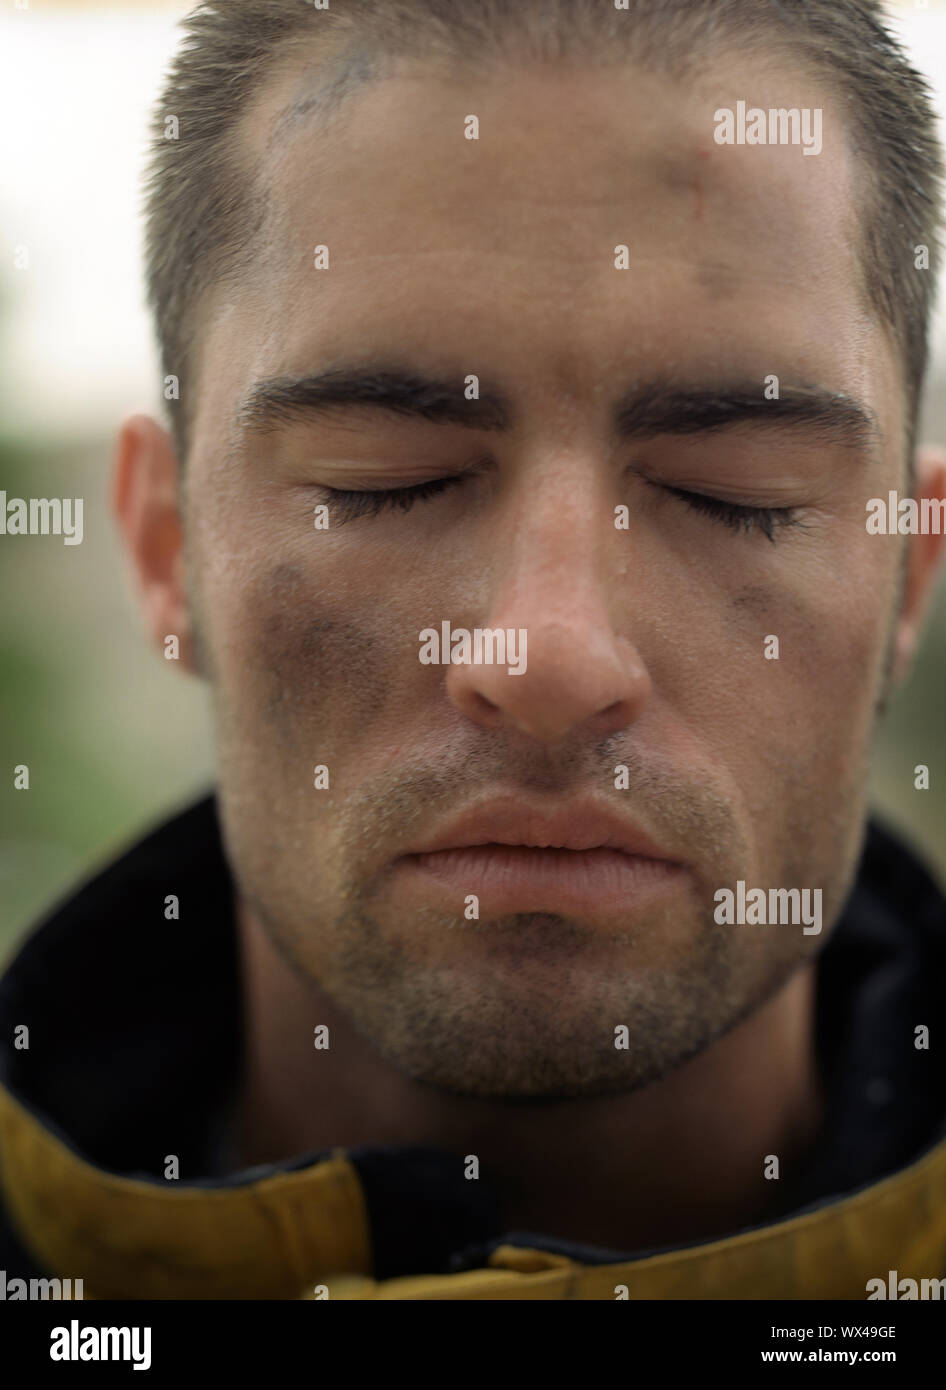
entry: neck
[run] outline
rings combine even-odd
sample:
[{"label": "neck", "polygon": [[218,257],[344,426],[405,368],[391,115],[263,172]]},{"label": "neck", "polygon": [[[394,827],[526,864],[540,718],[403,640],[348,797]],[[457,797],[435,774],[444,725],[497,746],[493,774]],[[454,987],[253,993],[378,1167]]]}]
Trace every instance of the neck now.
[{"label": "neck", "polygon": [[[429,1146],[479,1157],[481,1168],[500,1187],[507,1227],[620,1249],[642,1248],[718,1237],[778,1213],[779,1191],[818,1133],[823,1103],[814,1047],[814,964],[799,969],[763,1007],[697,1056],[642,1090],[586,1099],[535,1103],[513,1103],[455,1096],[411,1080],[389,1065],[315,986],[298,979],[245,907],[239,913],[244,956],[246,1068],[239,1120],[239,1165],[278,1162],[309,1150],[366,1146]],[[313,1028],[320,1023],[329,1026],[330,1052],[313,1049]],[[769,1155],[778,1157],[780,1182],[764,1176]],[[344,1064],[326,1065],[327,1057],[344,1058]]]}]

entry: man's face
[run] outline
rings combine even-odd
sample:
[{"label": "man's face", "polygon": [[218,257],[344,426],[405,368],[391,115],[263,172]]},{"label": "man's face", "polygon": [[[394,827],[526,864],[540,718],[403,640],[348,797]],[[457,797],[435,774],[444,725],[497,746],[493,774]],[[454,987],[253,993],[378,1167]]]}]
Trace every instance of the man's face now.
[{"label": "man's face", "polygon": [[[863,829],[867,753],[888,650],[899,560],[898,542],[866,534],[865,500],[900,485],[903,418],[897,360],[858,292],[854,174],[837,101],[799,72],[730,59],[686,87],[633,68],[439,74],[422,66],[363,88],[329,134],[312,118],[297,121],[268,154],[271,214],[253,277],[213,302],[201,339],[201,388],[187,475],[189,581],[216,708],[222,814],[230,858],[245,901],[301,975],[317,983],[390,1060],[413,1076],[475,1094],[580,1094],[639,1085],[699,1051],[770,996],[825,941],[795,925],[719,925],[713,893],[724,887],[822,889],[825,935],[849,888]],[[400,371],[451,383],[468,423],[362,408],[291,417],[254,433],[236,421],[257,383],[330,369]],[[645,831],[676,868],[625,860],[613,852],[476,851],[416,860],[405,855],[463,839],[450,822],[490,803],[495,816],[480,838],[541,844],[542,817],[562,816],[593,844],[608,840],[588,808]],[[719,399],[747,392],[770,407],[737,427],[673,434],[670,422],[621,432],[617,406],[654,383]],[[808,158],[799,146],[716,145],[714,111],[738,98],[754,106],[824,108],[824,152]],[[422,664],[419,634],[450,627],[525,630],[527,667]],[[876,442],[855,446],[844,432],[777,421],[770,376],[784,401],[802,386],[848,394],[876,415]],[[299,70],[283,72],[246,123],[247,148],[261,153],[279,113],[308,90]],[[461,480],[406,507],[344,508],[330,492],[404,488],[456,474]],[[506,430],[464,392],[468,376],[509,405]],[[793,509],[764,532],[718,506]],[[313,525],[318,504],[328,503],[328,530]],[[329,269],[314,268],[317,245],[328,246]],[[619,1025],[629,1028],[629,1051],[614,1048]],[[472,112],[480,139],[463,136]]]}]

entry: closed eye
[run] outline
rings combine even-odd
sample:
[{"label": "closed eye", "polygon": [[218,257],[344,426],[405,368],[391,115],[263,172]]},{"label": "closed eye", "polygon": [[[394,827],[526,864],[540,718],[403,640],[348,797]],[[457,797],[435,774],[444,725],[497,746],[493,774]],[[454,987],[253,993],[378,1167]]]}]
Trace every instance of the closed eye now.
[{"label": "closed eye", "polygon": [[797,519],[798,507],[779,508],[754,506],[734,503],[707,495],[662,485],[663,489],[686,503],[692,510],[709,516],[736,530],[741,530],[748,534],[755,530],[761,531],[774,545],[776,532],[785,528],[804,524]]},{"label": "closed eye", "polygon": [[[705,494],[696,493],[662,484],[654,484],[683,502],[694,511],[709,516],[733,529],[748,533],[758,530],[774,544],[776,532],[788,527],[803,524],[797,518],[798,508],[762,507],[735,503]],[[455,474],[403,488],[358,490],[323,489],[331,499],[337,524],[365,516],[374,516],[389,508],[408,512],[416,502],[435,496],[464,481],[464,474]]]},{"label": "closed eye", "polygon": [[463,481],[464,474],[454,474],[407,487],[395,489],[343,490],[328,488],[323,489],[329,496],[335,520],[340,524],[359,517],[376,515],[389,507],[407,511],[418,501],[434,496]]}]

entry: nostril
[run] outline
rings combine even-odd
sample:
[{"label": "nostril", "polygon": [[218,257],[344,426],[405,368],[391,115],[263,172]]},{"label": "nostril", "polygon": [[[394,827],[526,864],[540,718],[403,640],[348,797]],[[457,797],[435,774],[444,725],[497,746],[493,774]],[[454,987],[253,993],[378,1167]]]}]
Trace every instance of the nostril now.
[{"label": "nostril", "polygon": [[473,700],[477,714],[487,717],[497,716],[500,712],[500,706],[483,695],[479,691],[472,692]]},{"label": "nostril", "polygon": [[460,692],[456,702],[466,715],[486,727],[495,727],[501,723],[503,718],[501,706],[487,698],[480,691],[467,687]]}]

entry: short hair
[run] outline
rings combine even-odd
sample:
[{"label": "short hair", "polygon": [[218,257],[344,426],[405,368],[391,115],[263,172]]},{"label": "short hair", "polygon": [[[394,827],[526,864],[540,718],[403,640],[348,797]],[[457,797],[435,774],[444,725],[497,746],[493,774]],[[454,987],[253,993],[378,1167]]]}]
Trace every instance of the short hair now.
[{"label": "short hair", "polygon": [[[266,211],[262,174],[240,147],[241,116],[280,62],[305,54],[324,59],[314,70],[313,93],[299,108],[330,116],[348,96],[398,58],[472,65],[488,62],[570,59],[609,66],[632,59],[677,78],[730,45],[750,54],[769,52],[804,65],[844,101],[858,170],[860,292],[890,334],[902,366],[905,404],[907,464],[910,468],[928,354],[928,331],[940,266],[939,221],[944,162],[929,88],[885,25],[879,0],[629,0],[621,10],[610,0],[332,0],[328,9],[306,0],[203,0],[184,21],[185,38],[173,60],[155,116],[146,203],[146,277],[164,374],[181,382],[180,399],[171,405],[170,423],[180,463],[185,464],[194,398],[199,388],[199,310],[210,289],[248,274]],[[916,268],[919,247],[928,248],[928,269]],[[169,116],[177,119],[177,138],[167,138]]]}]

